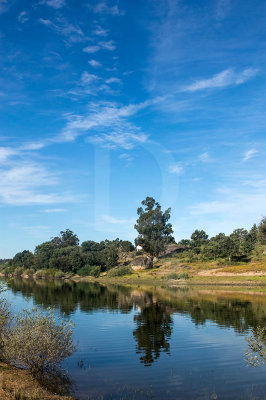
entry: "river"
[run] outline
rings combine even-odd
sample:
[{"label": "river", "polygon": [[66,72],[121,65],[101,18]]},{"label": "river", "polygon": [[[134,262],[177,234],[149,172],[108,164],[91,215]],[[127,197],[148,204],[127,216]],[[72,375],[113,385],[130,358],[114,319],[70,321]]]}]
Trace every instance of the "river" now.
[{"label": "river", "polygon": [[4,282],[8,288],[4,295],[11,304],[14,311],[36,306],[44,310],[48,307],[55,307],[57,313],[66,318],[70,318],[76,324],[74,338],[77,348],[76,352],[62,363],[62,367],[67,373],[62,382],[64,390],[70,390],[78,400],[123,399],[167,399],[171,400],[204,399],[265,399],[266,389],[266,366],[252,367],[245,362],[246,338],[250,335],[251,327],[266,326],[266,293],[262,289],[226,288],[157,287],[106,285],[96,283],[11,279]]}]

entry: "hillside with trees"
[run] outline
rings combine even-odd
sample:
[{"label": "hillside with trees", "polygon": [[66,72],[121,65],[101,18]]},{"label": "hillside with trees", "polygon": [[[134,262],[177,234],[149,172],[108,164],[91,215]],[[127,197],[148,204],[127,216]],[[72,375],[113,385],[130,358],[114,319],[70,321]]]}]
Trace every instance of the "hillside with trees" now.
[{"label": "hillside with trees", "polygon": [[[235,229],[229,236],[221,232],[211,238],[204,230],[197,229],[192,233],[190,239],[183,239],[176,243],[173,234],[172,226],[170,222],[171,209],[162,210],[161,205],[150,196],[141,202],[142,206],[137,209],[138,218],[135,225],[138,235],[135,240],[136,247],[128,240],[115,239],[98,242],[91,240],[86,240],[80,244],[78,236],[70,229],[63,231],[57,236],[36,246],[34,252],[27,250],[18,253],[10,260],[0,259],[0,270],[2,274],[7,275],[45,277],[54,277],[58,278],[75,275],[99,277],[103,273],[110,277],[121,276],[131,273],[131,263],[140,255],[144,258],[150,257],[152,267],[152,261],[156,261],[164,260],[164,255],[169,253],[169,248],[174,249],[170,251],[173,263],[183,262],[190,263],[196,262],[204,264],[209,261],[214,261],[222,265],[235,265],[239,263],[248,263],[252,260],[261,260],[265,253],[266,237],[266,218],[264,217],[258,225],[254,224],[249,231],[243,228]],[[141,252],[136,251],[140,248]]]}]

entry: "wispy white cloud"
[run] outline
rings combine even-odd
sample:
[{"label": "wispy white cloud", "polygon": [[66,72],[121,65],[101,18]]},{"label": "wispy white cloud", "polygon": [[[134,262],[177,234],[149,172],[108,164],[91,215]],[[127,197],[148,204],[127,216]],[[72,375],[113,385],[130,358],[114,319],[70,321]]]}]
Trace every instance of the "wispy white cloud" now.
[{"label": "wispy white cloud", "polygon": [[127,225],[133,225],[135,222],[135,218],[122,219],[118,218],[108,215],[103,215],[102,218],[104,221],[110,224]]},{"label": "wispy white cloud", "polygon": [[215,233],[222,231],[229,233],[234,229],[245,226],[247,227],[258,222],[265,213],[266,195],[266,186],[262,185],[245,187],[238,182],[233,186],[226,187],[221,187],[216,190],[217,197],[212,200],[200,202],[189,207],[190,218],[196,221],[198,226],[200,225]]},{"label": "wispy white cloud", "polygon": [[183,88],[182,91],[189,92],[195,92],[201,90],[226,87],[228,86],[239,85],[247,81],[253,77],[258,73],[258,70],[253,68],[248,68],[240,72],[236,72],[232,69],[227,69],[219,73],[208,79],[198,80],[191,84]]},{"label": "wispy white cloud", "polygon": [[119,155],[119,158],[126,161],[127,163],[131,163],[133,160],[134,159],[130,154],[126,153],[123,153]]},{"label": "wispy white cloud", "polygon": [[169,166],[169,172],[177,175],[182,175],[184,172],[184,168],[178,163],[174,164]]},{"label": "wispy white cloud", "polygon": [[205,152],[199,155],[199,161],[204,162],[208,162],[210,159],[208,152]]},{"label": "wispy white cloud", "polygon": [[26,233],[27,235],[32,236],[36,239],[36,238],[40,238],[43,239],[48,237],[51,236],[51,227],[50,227],[46,225],[40,225],[26,226],[22,226],[17,224],[16,228],[19,229],[20,229]]},{"label": "wispy white cloud", "polygon": [[12,165],[0,169],[0,203],[11,205],[18,205],[16,206],[29,205],[54,204],[59,203],[73,201],[73,197],[68,194],[64,197],[60,194],[52,192],[48,189],[52,186],[58,184],[58,180],[54,173],[47,171],[43,166],[33,163],[13,162]]},{"label": "wispy white cloud", "polygon": [[102,65],[99,61],[92,59],[93,60],[89,60],[88,63],[90,65],[95,68],[101,67]]},{"label": "wispy white cloud", "polygon": [[91,104],[87,115],[67,115],[68,121],[60,136],[55,139],[58,141],[73,141],[78,136],[82,134],[90,134],[90,136],[86,139],[91,142],[103,145],[112,148],[118,148],[131,149],[138,143],[144,143],[148,137],[138,127],[127,119],[132,116],[142,109],[153,103],[153,101],[149,101],[138,104],[133,104],[120,107],[113,103],[101,103]]},{"label": "wispy white cloud", "polygon": [[[108,133],[104,133],[100,135],[96,135],[87,138],[87,141],[112,149],[123,148],[121,149],[129,150],[136,146],[136,144],[140,144],[146,142],[148,138],[148,136],[142,132],[138,133],[128,132],[130,131],[122,132],[118,132],[118,128]],[[133,128],[131,125],[128,130]]]},{"label": "wispy white cloud", "polygon": [[13,149],[9,147],[0,147],[0,164],[7,161],[9,157],[17,154],[17,150]]},{"label": "wispy white cloud", "polygon": [[[257,222],[255,220],[265,213],[265,209],[266,195],[265,191],[263,192],[245,193],[236,193],[236,191],[231,191],[230,197],[220,200],[206,202],[202,202],[195,205],[190,208],[190,213],[192,216],[196,216],[212,214],[219,218],[223,217],[228,221],[232,218],[236,220],[240,217],[244,220],[249,216],[254,216],[253,222]],[[256,207],[253,205],[256,204]]]},{"label": "wispy white cloud", "polygon": [[94,12],[94,13],[101,14],[105,14],[115,16],[124,15],[124,11],[119,10],[118,5],[110,6],[109,7],[105,1],[102,2],[100,2],[93,7],[92,8]]},{"label": "wispy white cloud", "polygon": [[102,85],[98,85],[99,78],[97,75],[89,73],[88,71],[84,71],[81,75],[80,80],[75,87],[71,88],[67,93],[67,96],[71,95],[74,99],[78,98],[83,96],[92,95],[96,96],[100,90],[101,86]]},{"label": "wispy white cloud", "polygon": [[83,47],[83,52],[90,54],[92,54],[102,50],[114,51],[116,48],[115,44],[113,40],[109,40],[111,41],[101,41],[94,45],[89,45],[84,48]]},{"label": "wispy white cloud", "polygon": [[61,134],[53,140],[57,142],[61,142],[74,141],[78,136],[86,134],[92,134],[86,139],[89,141],[104,145],[110,148],[123,148],[127,150],[132,148],[138,143],[143,143],[147,141],[148,135],[142,132],[141,129],[127,119],[133,116],[141,110],[159,103],[163,100],[163,97],[156,97],[137,104],[131,104],[119,107],[117,104],[109,102],[101,103],[91,103],[89,107],[88,113],[84,115],[70,114],[66,116],[68,121]]},{"label": "wispy white cloud", "polygon": [[87,71],[84,71],[81,76],[81,83],[84,84],[91,84],[89,83],[94,82],[99,79],[98,78],[96,75],[88,73]]},{"label": "wispy white cloud", "polygon": [[92,33],[98,36],[106,37],[107,36],[109,31],[108,30],[101,27],[102,26],[98,26],[95,28],[96,29],[92,31]]},{"label": "wispy white cloud", "polygon": [[219,201],[216,201],[202,202],[192,206],[191,209],[191,215],[196,215],[215,214],[220,214],[229,211],[234,205],[234,203],[221,201],[217,200]]},{"label": "wispy white cloud", "polygon": [[266,179],[255,179],[251,180],[247,180],[242,183],[245,185],[250,186],[256,188],[263,188],[265,187],[266,189]]},{"label": "wispy white cloud", "polygon": [[42,141],[30,142],[26,143],[19,147],[19,150],[22,151],[30,151],[39,150],[45,147],[50,141],[51,140],[47,139]]},{"label": "wispy white cloud", "polygon": [[23,24],[24,23],[29,20],[29,17],[27,11],[22,11],[18,16],[18,21]]},{"label": "wispy white cloud", "polygon": [[101,47],[101,48],[106,50],[113,51],[116,49],[115,42],[112,40],[108,40],[110,41],[103,41],[99,42],[99,44]]},{"label": "wispy white cloud", "polygon": [[52,29],[62,36],[66,37],[66,40],[70,43],[75,43],[82,42],[88,39],[85,35],[81,28],[77,25],[74,25],[70,23],[64,18],[60,17],[55,19],[55,22],[49,19],[40,18],[39,21],[42,24]]},{"label": "wispy white cloud", "polygon": [[59,213],[68,211],[66,209],[58,208],[53,208],[51,209],[45,209],[44,212],[47,213]]},{"label": "wispy white cloud", "polygon": [[254,157],[258,152],[256,149],[251,149],[247,151],[246,151],[242,160],[245,161],[246,161]]},{"label": "wispy white cloud", "polygon": [[105,81],[107,84],[113,83],[117,83],[120,84],[121,83],[121,79],[120,79],[116,77],[112,77],[108,79]]},{"label": "wispy white cloud", "polygon": [[96,45],[89,45],[90,46],[86,46],[84,49],[83,47],[83,52],[90,54],[92,54],[98,52],[100,50],[100,46]]},{"label": "wispy white cloud", "polygon": [[65,0],[45,0],[44,3],[56,9],[58,9],[64,6],[65,4]]}]

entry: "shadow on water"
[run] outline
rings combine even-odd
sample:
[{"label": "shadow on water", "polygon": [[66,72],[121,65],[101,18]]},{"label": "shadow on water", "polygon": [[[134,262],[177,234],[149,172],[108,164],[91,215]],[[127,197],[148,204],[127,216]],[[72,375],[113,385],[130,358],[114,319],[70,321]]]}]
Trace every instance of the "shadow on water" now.
[{"label": "shadow on water", "polygon": [[53,368],[55,369],[50,369],[45,371],[34,374],[35,379],[39,382],[39,384],[50,392],[50,393],[62,396],[68,396],[73,395],[75,389],[74,382],[70,378],[66,371],[62,369],[58,368]]}]

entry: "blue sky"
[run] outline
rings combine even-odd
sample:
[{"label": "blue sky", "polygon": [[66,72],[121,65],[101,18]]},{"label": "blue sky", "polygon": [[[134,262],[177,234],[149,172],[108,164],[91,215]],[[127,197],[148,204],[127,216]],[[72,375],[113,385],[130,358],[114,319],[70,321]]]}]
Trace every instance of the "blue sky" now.
[{"label": "blue sky", "polygon": [[0,258],[9,257],[24,249],[34,250],[35,245],[54,236],[61,230],[70,228],[83,240],[99,240],[118,237],[131,240],[135,238],[134,224],[137,208],[147,195],[155,197],[164,207],[172,207],[172,219],[176,240],[189,237],[194,229],[199,228],[212,235],[222,231],[228,233],[238,227],[248,228],[265,214],[266,186],[265,166],[266,122],[265,114],[266,94],[265,66],[266,4],[261,0],[186,0],[129,1],[53,0],[0,0],[0,222]]}]

